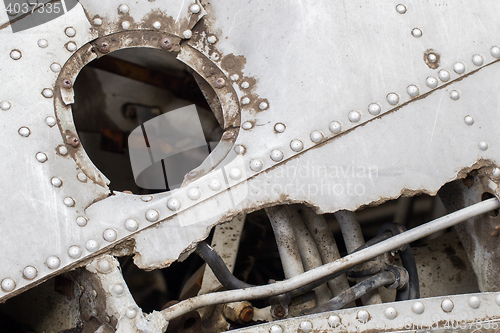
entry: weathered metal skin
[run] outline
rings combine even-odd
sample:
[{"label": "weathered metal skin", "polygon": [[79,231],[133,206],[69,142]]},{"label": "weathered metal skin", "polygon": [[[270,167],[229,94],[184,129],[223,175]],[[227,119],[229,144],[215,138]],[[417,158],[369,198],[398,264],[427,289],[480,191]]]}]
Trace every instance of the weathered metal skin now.
[{"label": "weathered metal skin", "polygon": [[[7,23],[1,31],[0,66],[2,70],[0,152],[4,157],[0,163],[2,190],[0,279],[14,280],[14,287],[0,290],[1,302],[57,274],[86,264],[89,260],[131,238],[135,243],[133,251],[137,266],[147,269],[164,267],[191,251],[198,240],[204,239],[212,227],[239,214],[283,203],[306,203],[321,213],[355,209],[405,195],[421,193],[435,194],[445,183],[465,176],[468,170],[483,168],[487,173],[500,163],[500,142],[496,133],[497,101],[500,48],[500,28],[496,23],[500,3],[492,0],[460,1],[441,7],[437,1],[406,5],[405,13],[399,13],[393,1],[370,2],[358,0],[340,5],[330,1],[299,3],[216,1],[198,3],[202,9],[194,15],[185,1],[149,2],[130,2],[126,13],[118,11],[121,1],[82,1],[73,11],[45,24],[39,31],[12,34]],[[154,195],[151,199],[124,193],[109,193],[106,177],[97,170],[81,146],[74,147],[69,140],[78,136],[71,117],[72,90],[61,86],[65,78],[73,82],[82,66],[93,58],[123,47],[158,47],[163,36],[172,36],[172,51],[180,51],[178,58],[193,68],[214,89],[221,104],[224,128],[241,127],[234,144],[245,147],[244,155],[231,150],[212,172],[204,173],[176,192]],[[187,188],[197,186],[203,195],[196,202],[187,197]],[[180,199],[181,209],[171,212],[165,203],[172,197]],[[104,230],[114,229],[117,239],[110,242],[103,239]],[[139,228],[131,231],[124,226],[127,219],[136,219]],[[36,277],[28,278],[24,272],[27,266],[36,268]],[[71,25],[77,32],[74,37],[65,36],[64,30]],[[78,257],[68,255],[72,245],[82,250]],[[223,182],[218,190],[209,186],[214,178]],[[110,50],[103,53],[102,42],[107,40]],[[78,51],[69,51],[68,43],[76,43]],[[41,38],[48,41],[48,47],[39,47]],[[50,68],[55,63],[63,67],[60,72]],[[13,49],[22,52],[19,59],[12,55]],[[146,218],[155,210],[159,218]],[[60,146],[67,147],[67,154],[61,154]]]}]

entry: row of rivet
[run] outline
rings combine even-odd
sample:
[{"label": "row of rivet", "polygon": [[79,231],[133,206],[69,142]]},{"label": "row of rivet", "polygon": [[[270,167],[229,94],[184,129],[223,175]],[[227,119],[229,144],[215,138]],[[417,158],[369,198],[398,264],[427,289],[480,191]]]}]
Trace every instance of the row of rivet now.
[{"label": "row of rivet", "polygon": [[[330,315],[327,319],[328,325],[333,328],[339,328],[342,324],[341,318],[337,315]],[[312,331],[313,327],[312,323],[308,320],[300,321],[298,328],[299,332],[308,333]],[[361,323],[367,323],[370,319],[370,313],[365,310],[359,310],[356,315],[356,319]],[[398,316],[398,312],[394,307],[390,306],[384,310],[384,314],[387,319],[392,320]],[[444,312],[448,313],[452,312],[454,305],[450,299],[446,299],[441,302],[441,308]],[[480,308],[481,301],[478,296],[471,296],[468,301],[469,308],[476,309]],[[425,307],[422,302],[415,302],[412,306],[412,311],[416,314],[420,315],[424,313]],[[282,326],[276,324],[271,326],[269,333],[283,333],[283,330]],[[496,304],[500,306],[500,295],[497,295],[495,299]]]}]

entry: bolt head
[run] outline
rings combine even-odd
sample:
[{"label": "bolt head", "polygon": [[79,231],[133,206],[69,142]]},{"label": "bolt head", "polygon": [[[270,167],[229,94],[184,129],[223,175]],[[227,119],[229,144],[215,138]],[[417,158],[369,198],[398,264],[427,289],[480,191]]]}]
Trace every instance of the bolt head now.
[{"label": "bolt head", "polygon": [[72,84],[71,80],[67,79],[63,79],[62,84],[64,88],[68,89],[72,88]]},{"label": "bolt head", "polygon": [[107,42],[103,42],[101,43],[100,43],[98,47],[100,52],[103,53],[108,53],[109,51],[109,44]]},{"label": "bolt head", "polygon": [[161,48],[166,50],[171,49],[172,45],[172,43],[170,39],[168,38],[163,38],[161,41]]},{"label": "bolt head", "polygon": [[224,78],[219,78],[221,77],[217,78],[214,82],[214,86],[219,89],[224,87],[226,82]]},{"label": "bolt head", "polygon": [[72,147],[76,148],[79,147],[80,143],[79,139],[76,137],[72,137],[69,139],[69,143]]}]

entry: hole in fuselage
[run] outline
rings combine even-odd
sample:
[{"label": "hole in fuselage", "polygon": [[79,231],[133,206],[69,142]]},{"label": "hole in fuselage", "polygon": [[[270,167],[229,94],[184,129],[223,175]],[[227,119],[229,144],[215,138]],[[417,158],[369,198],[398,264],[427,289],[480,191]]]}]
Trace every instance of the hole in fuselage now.
[{"label": "hole in fuselage", "polygon": [[[189,67],[176,59],[175,54],[148,48],[132,48],[117,51],[93,61],[83,68],[74,84],[75,102],[72,107],[74,122],[84,149],[94,164],[110,181],[110,190],[129,191],[135,194],[149,194],[173,189],[180,185],[179,178],[201,163],[221,137],[222,130],[191,73]],[[201,124],[203,145],[196,153],[189,156],[189,163],[183,163],[174,171],[162,173],[162,179],[153,178],[145,188],[137,185],[134,176],[130,159],[129,134],[149,121],[166,113],[194,104]],[[179,142],[164,142],[164,146],[176,146]],[[151,141],[151,137],[143,139]]]}]

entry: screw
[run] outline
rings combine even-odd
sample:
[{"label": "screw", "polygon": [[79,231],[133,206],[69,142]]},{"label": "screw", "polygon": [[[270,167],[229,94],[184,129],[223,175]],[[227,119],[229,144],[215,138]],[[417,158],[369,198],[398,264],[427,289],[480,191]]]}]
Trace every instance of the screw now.
[{"label": "screw", "polygon": [[239,317],[242,322],[247,323],[251,321],[253,317],[254,311],[252,307],[245,307],[240,313]]},{"label": "screw", "polygon": [[222,78],[217,78],[214,83],[215,87],[220,89],[221,88],[225,86],[225,80]]},{"label": "screw", "polygon": [[72,88],[72,84],[71,80],[67,79],[63,79],[62,83],[63,87],[67,89],[71,89]]},{"label": "screw", "polygon": [[163,38],[161,41],[161,48],[167,50],[171,48],[172,46],[172,44],[169,38]]},{"label": "screw", "polygon": [[234,133],[230,131],[228,131],[224,133],[222,137],[223,140],[229,140],[234,137]]},{"label": "screw", "polygon": [[198,173],[197,171],[190,171],[187,176],[188,176],[189,179],[193,179],[193,178],[197,177]]},{"label": "screw", "polygon": [[72,147],[77,148],[80,144],[80,142],[78,138],[76,137],[72,137],[69,139],[69,143]]},{"label": "screw", "polygon": [[109,44],[107,42],[103,42],[99,45],[99,49],[101,53],[108,53],[109,51]]},{"label": "screw", "polygon": [[279,319],[283,318],[286,314],[286,310],[283,306],[279,305],[275,307],[273,313],[276,318]]}]

